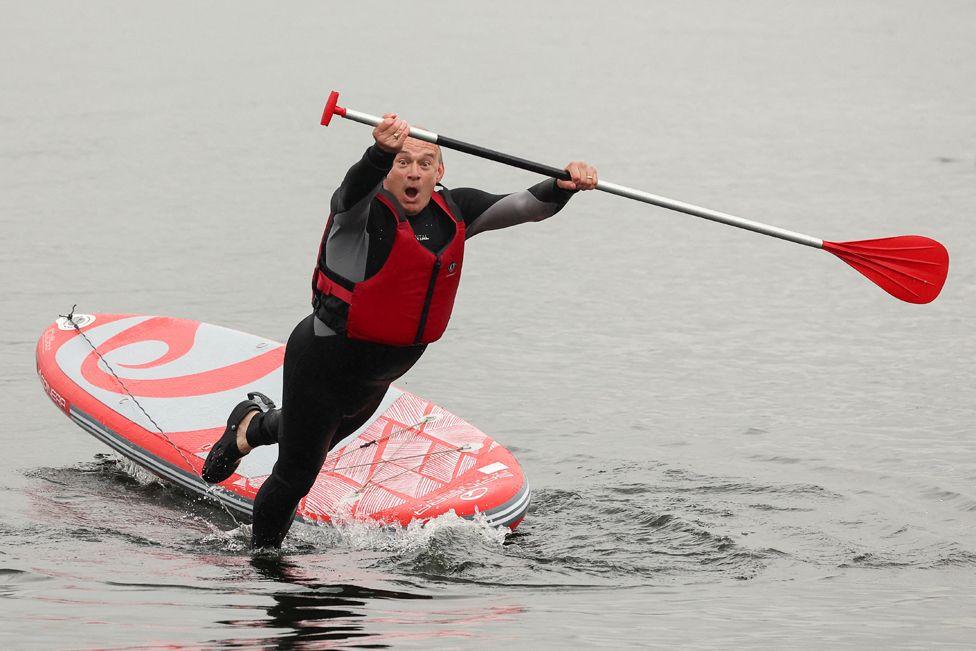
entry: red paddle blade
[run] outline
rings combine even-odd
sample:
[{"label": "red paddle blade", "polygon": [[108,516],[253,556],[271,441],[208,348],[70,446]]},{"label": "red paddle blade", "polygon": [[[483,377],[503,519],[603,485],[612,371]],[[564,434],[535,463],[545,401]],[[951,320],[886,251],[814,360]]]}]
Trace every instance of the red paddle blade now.
[{"label": "red paddle blade", "polygon": [[839,243],[824,241],[823,248],[841,259],[893,296],[907,302],[920,304],[929,303],[938,296],[945,282],[948,270],[949,256],[944,246],[935,240],[917,235],[911,235],[859,241]]}]

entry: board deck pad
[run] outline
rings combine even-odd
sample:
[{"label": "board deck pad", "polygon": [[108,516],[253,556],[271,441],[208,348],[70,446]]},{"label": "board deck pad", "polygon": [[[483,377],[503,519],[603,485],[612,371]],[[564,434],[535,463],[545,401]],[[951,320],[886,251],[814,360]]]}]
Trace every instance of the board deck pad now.
[{"label": "board deck pad", "polygon": [[[76,424],[146,470],[195,492],[212,495],[237,512],[250,515],[257,492],[269,476],[277,456],[277,444],[259,447],[244,458],[233,476],[214,488],[199,478],[202,466],[211,446],[223,432],[228,414],[249,390],[265,393],[280,405],[284,346],[278,342],[211,324],[181,318],[117,314],[77,315],[70,322],[63,317],[46,329],[38,342],[36,357],[39,378],[46,394]],[[295,518],[314,524],[338,520],[371,520],[405,525],[414,520],[427,520],[452,511],[468,519],[482,513],[489,523],[516,528],[529,506],[530,491],[517,460],[508,450],[467,422],[433,403],[392,386],[375,412],[361,427],[332,448],[312,489],[300,503]]]}]

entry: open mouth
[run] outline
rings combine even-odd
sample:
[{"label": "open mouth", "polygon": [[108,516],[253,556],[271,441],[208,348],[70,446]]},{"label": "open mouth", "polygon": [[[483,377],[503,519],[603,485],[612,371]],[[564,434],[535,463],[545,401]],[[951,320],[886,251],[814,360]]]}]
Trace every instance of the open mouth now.
[{"label": "open mouth", "polygon": [[419,194],[419,189],[415,187],[408,187],[404,189],[404,193],[407,199],[412,200],[416,199]]}]

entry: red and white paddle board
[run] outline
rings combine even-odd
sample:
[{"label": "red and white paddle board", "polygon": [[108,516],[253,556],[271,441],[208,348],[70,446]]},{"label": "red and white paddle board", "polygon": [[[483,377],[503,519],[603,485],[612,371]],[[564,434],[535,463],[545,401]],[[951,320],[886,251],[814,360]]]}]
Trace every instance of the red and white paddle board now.
[{"label": "red and white paddle board", "polygon": [[[106,314],[76,315],[70,322],[63,317],[46,329],[38,342],[36,356],[38,374],[46,394],[75,423],[119,453],[154,474],[193,491],[214,496],[231,509],[249,516],[257,491],[270,474],[277,456],[277,445],[259,447],[244,458],[234,475],[215,488],[199,478],[203,460],[225,427],[227,415],[248,391],[261,391],[280,404],[284,346],[272,340],[197,321],[159,316]],[[310,493],[300,503],[295,518],[312,523],[353,519],[405,524],[413,520],[427,520],[452,511],[468,519],[481,512],[490,523],[515,528],[525,515],[530,499],[529,487],[514,456],[486,434],[432,402],[391,386],[379,408],[361,428],[338,443],[330,453]]]}]

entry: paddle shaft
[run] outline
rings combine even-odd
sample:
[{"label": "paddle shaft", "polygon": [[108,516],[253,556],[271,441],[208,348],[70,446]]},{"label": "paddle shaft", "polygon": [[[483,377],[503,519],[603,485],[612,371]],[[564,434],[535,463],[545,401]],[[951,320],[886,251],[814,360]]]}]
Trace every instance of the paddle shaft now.
[{"label": "paddle shaft", "polygon": [[[596,188],[605,192],[721,223],[815,248],[823,248],[823,240],[814,237],[691,204],[605,181],[599,181]],[[450,149],[562,180],[570,180],[570,175],[564,170],[450,138],[427,130],[410,127],[409,136]],[[374,127],[382,122],[382,118],[350,109],[336,106],[334,113],[342,117]]]}]

